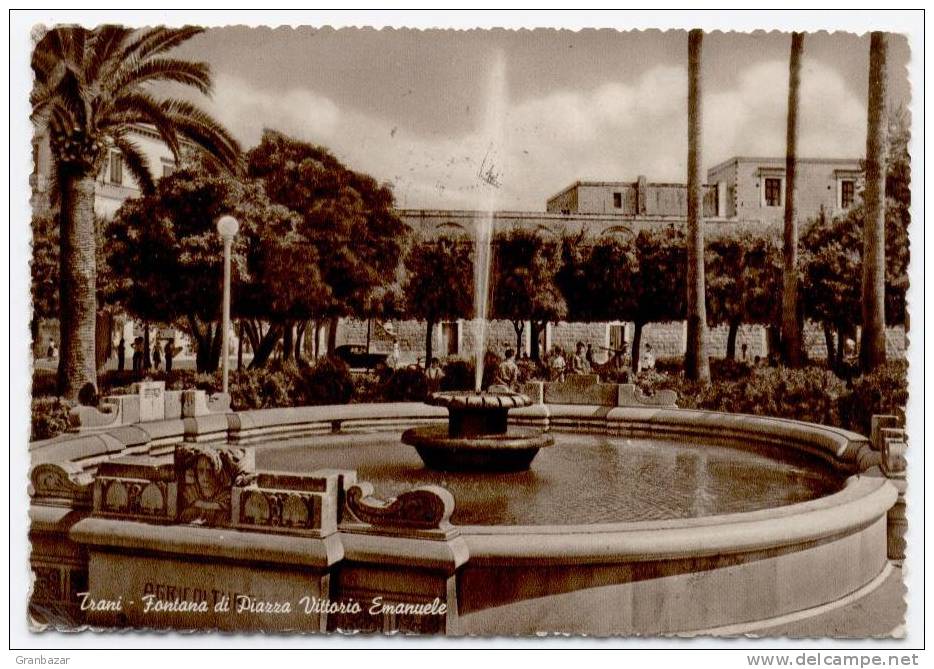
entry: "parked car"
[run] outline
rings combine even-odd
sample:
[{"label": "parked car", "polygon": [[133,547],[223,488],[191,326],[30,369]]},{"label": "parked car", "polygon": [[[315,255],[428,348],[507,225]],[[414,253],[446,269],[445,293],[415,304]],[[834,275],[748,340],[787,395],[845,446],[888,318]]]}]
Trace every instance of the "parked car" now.
[{"label": "parked car", "polygon": [[388,355],[384,353],[371,352],[367,353],[365,346],[357,345],[342,345],[335,348],[335,355],[346,363],[352,368],[373,368],[381,364],[385,365]]}]

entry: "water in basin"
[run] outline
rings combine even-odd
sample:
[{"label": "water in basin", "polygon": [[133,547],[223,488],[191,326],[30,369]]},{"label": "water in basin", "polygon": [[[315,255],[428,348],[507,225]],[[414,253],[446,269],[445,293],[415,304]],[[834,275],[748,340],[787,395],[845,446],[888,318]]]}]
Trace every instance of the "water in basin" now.
[{"label": "water in basin", "polygon": [[400,432],[389,433],[338,435],[280,443],[256,448],[256,462],[259,469],[307,472],[321,468],[357,469],[358,478],[373,483],[377,495],[388,498],[417,485],[434,484],[446,487],[455,496],[456,508],[451,521],[461,525],[564,525],[673,519],[752,511],[806,501],[838,491],[844,480],[813,464],[799,459],[777,459],[749,451],[713,445],[555,433],[555,446],[541,451],[528,471],[509,473],[456,473],[427,470],[413,449],[400,443]]}]

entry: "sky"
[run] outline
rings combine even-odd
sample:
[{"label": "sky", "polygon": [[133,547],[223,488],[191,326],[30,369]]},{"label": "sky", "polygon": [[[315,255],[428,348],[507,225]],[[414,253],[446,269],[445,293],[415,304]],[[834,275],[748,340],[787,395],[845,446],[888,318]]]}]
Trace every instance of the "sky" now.
[{"label": "sky", "polygon": [[[205,61],[212,66],[215,83],[212,99],[200,101],[248,148],[256,144],[266,126],[326,147],[348,166],[392,185],[398,206],[406,208],[484,208],[542,211],[548,198],[576,180],[635,181],[640,174],[656,182],[686,182],[687,126],[687,39],[685,31],[451,30],[270,28],[214,27],[176,50],[175,55]],[[715,32],[705,35],[703,50],[703,163],[705,170],[734,155],[784,156],[790,34],[777,32],[748,34]],[[864,155],[869,37],[825,32],[806,35],[802,69],[799,156],[850,158]],[[909,105],[911,93],[905,69],[910,56],[907,39],[892,34],[889,47],[889,103]]]}]

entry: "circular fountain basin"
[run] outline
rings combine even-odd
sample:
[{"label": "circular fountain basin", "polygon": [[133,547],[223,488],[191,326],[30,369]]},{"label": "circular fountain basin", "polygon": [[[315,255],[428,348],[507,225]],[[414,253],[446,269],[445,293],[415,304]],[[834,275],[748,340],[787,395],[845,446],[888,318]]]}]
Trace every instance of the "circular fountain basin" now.
[{"label": "circular fountain basin", "polygon": [[433,425],[412,428],[404,432],[401,439],[402,443],[413,446],[426,466],[433,470],[454,471],[507,472],[527,470],[540,449],[553,445],[553,437],[539,430],[527,428],[509,428],[507,424],[509,409],[528,407],[533,403],[528,396],[504,390],[500,391],[474,392],[459,391],[434,393],[426,401],[428,405],[446,407],[449,413],[448,426]]},{"label": "circular fountain basin", "polygon": [[[762,454],[724,446],[687,444],[669,440],[625,439],[594,435],[561,433],[537,435],[555,445],[541,452],[530,469],[519,471],[452,471],[425,465],[413,451],[400,444],[398,433],[354,434],[317,437],[312,445],[299,444],[258,449],[257,465],[272,470],[309,471],[327,467],[356,470],[360,479],[373,483],[377,496],[391,498],[414,486],[439,485],[449,490],[457,501],[452,521],[459,526],[491,527],[530,526],[574,526],[694,518],[762,510],[810,501],[840,491],[845,479],[807,459],[792,453],[780,460]],[[420,427],[414,432],[431,431],[441,440],[446,433],[446,425]],[[509,447],[501,445],[497,457],[509,456]]]}]

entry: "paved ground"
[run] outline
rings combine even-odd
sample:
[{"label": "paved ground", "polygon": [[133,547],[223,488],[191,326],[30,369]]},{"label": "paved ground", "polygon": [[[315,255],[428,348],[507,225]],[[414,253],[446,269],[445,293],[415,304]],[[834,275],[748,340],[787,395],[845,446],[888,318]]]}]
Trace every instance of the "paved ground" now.
[{"label": "paved ground", "polygon": [[894,568],[887,579],[877,588],[863,597],[845,606],[805,619],[755,630],[750,636],[808,638],[834,637],[841,638],[891,637],[901,635],[900,629],[904,622],[906,610],[905,596],[907,592],[903,582],[901,567],[893,564]]}]

